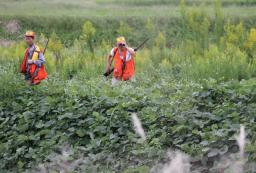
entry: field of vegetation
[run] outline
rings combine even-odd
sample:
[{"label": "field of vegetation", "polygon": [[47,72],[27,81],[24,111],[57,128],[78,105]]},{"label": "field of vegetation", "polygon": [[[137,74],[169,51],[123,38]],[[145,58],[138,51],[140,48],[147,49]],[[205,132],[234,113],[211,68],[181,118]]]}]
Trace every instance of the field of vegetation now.
[{"label": "field of vegetation", "polygon": [[[61,172],[90,172],[110,173],[114,172],[133,173],[164,172],[163,167],[169,161],[168,150],[182,152],[190,157],[190,172],[197,173],[205,172],[216,173],[243,173],[238,169],[232,168],[239,154],[236,137],[242,124],[245,128],[246,138],[244,173],[255,171],[256,151],[256,113],[256,2],[252,0],[205,0],[139,0],[51,0],[34,1],[30,0],[0,0],[0,169],[0,173],[33,172]],[[149,42],[136,54],[136,80],[127,82],[123,82],[115,86],[111,86],[111,79],[103,76],[107,56],[115,42],[115,38],[121,35],[125,36],[130,46],[135,47],[145,39],[150,38]],[[49,74],[48,79],[38,86],[30,87],[24,82],[24,78],[18,71],[26,46],[23,40],[23,32],[29,29],[35,30],[37,34],[37,42],[42,48],[49,37],[49,43],[46,53],[46,69]],[[132,117],[134,113],[139,117],[146,135],[146,140],[141,139],[134,129]]]}]

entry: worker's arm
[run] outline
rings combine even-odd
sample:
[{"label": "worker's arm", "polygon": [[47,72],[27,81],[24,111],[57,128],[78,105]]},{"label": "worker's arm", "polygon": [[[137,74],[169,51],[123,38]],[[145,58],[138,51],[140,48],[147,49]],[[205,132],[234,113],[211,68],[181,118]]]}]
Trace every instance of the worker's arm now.
[{"label": "worker's arm", "polygon": [[112,61],[113,57],[110,53],[107,57],[106,71],[107,72],[109,72],[112,64]]},{"label": "worker's arm", "polygon": [[129,48],[127,44],[126,47],[126,48],[129,53],[130,53],[133,57],[136,53],[133,48],[130,47]]},{"label": "worker's arm", "polygon": [[115,48],[113,48],[110,52],[108,56],[107,57],[106,72],[109,72],[111,70],[111,66],[113,61],[113,59],[116,53],[115,50]]}]

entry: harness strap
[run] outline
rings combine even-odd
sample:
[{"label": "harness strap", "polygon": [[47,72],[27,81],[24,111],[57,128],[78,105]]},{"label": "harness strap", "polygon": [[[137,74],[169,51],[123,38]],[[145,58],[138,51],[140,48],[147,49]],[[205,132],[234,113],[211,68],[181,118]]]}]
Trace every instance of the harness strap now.
[{"label": "harness strap", "polygon": [[121,80],[123,77],[124,71],[126,67],[126,59],[127,51],[126,49],[126,53],[124,53],[122,61],[122,67]]}]

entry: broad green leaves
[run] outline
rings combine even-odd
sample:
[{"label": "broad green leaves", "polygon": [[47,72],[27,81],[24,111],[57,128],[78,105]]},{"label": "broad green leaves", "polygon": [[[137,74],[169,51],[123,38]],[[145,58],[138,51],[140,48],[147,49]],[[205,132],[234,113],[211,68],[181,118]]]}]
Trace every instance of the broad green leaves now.
[{"label": "broad green leaves", "polygon": [[[255,143],[254,126],[256,106],[255,101],[256,95],[255,88],[256,84],[253,80],[238,82],[227,82],[217,86],[210,82],[204,86],[192,83],[183,83],[174,81],[166,77],[158,81],[149,83],[147,80],[130,83],[125,83],[115,88],[111,88],[108,83],[102,83],[100,87],[95,81],[88,81],[83,85],[78,81],[47,92],[44,90],[52,85],[46,85],[36,91],[26,89],[14,98],[11,98],[11,105],[8,99],[0,101],[0,159],[4,161],[0,165],[4,169],[11,167],[15,170],[31,169],[37,162],[42,162],[58,147],[66,143],[72,145],[74,149],[84,147],[84,154],[92,159],[94,163],[108,164],[113,165],[118,164],[118,158],[122,158],[125,164],[112,169],[120,171],[129,166],[129,160],[136,158],[139,164],[149,164],[162,157],[162,152],[169,148],[182,150],[196,159],[206,164],[216,157],[237,151],[234,135],[239,130],[239,124],[244,124],[248,129],[248,136],[253,142],[248,148],[249,159],[255,159],[253,143]],[[140,117],[142,124],[147,135],[147,142],[142,142],[134,132],[130,116],[135,111]],[[144,167],[136,169],[127,169],[131,171],[144,171]],[[68,94],[68,88],[72,85],[73,92]],[[111,153],[111,161],[105,159]],[[67,89],[63,94],[64,88]]]}]

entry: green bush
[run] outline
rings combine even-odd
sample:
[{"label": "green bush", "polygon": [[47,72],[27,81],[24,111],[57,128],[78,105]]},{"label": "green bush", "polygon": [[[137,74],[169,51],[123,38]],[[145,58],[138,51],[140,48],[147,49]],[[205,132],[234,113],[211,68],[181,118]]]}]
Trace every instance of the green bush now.
[{"label": "green bush", "polygon": [[[101,166],[108,165],[107,170],[121,171],[130,166],[128,159],[136,158],[140,164],[152,165],[155,159],[162,157],[164,150],[170,147],[181,150],[192,156],[202,157],[206,152],[218,142],[217,148],[233,147],[234,143],[233,135],[237,132],[241,123],[245,125],[247,129],[255,128],[251,122],[254,118],[255,81],[251,80],[239,82],[235,81],[219,84],[206,80],[204,85],[194,83],[180,82],[176,81],[165,73],[159,73],[162,78],[148,74],[139,77],[137,82],[126,83],[114,89],[107,81],[88,80],[77,74],[72,80],[66,81],[53,76],[39,86],[31,88],[23,84],[22,80],[7,80],[9,83],[3,83],[6,78],[1,78],[1,83],[17,87],[5,88],[1,85],[1,97],[6,98],[0,101],[0,127],[1,142],[0,149],[1,169],[6,169],[14,171],[34,168],[36,164],[47,161],[47,157],[64,143],[69,143],[77,152],[82,146],[84,155],[92,160],[93,164],[99,164],[99,173]],[[147,143],[141,144],[133,131],[130,114],[135,111],[141,120],[147,136]],[[254,142],[256,138],[252,131],[248,130],[248,139]],[[253,147],[248,152],[255,160]],[[119,167],[115,167],[121,159],[125,163]],[[107,159],[107,155],[112,157]]]}]

